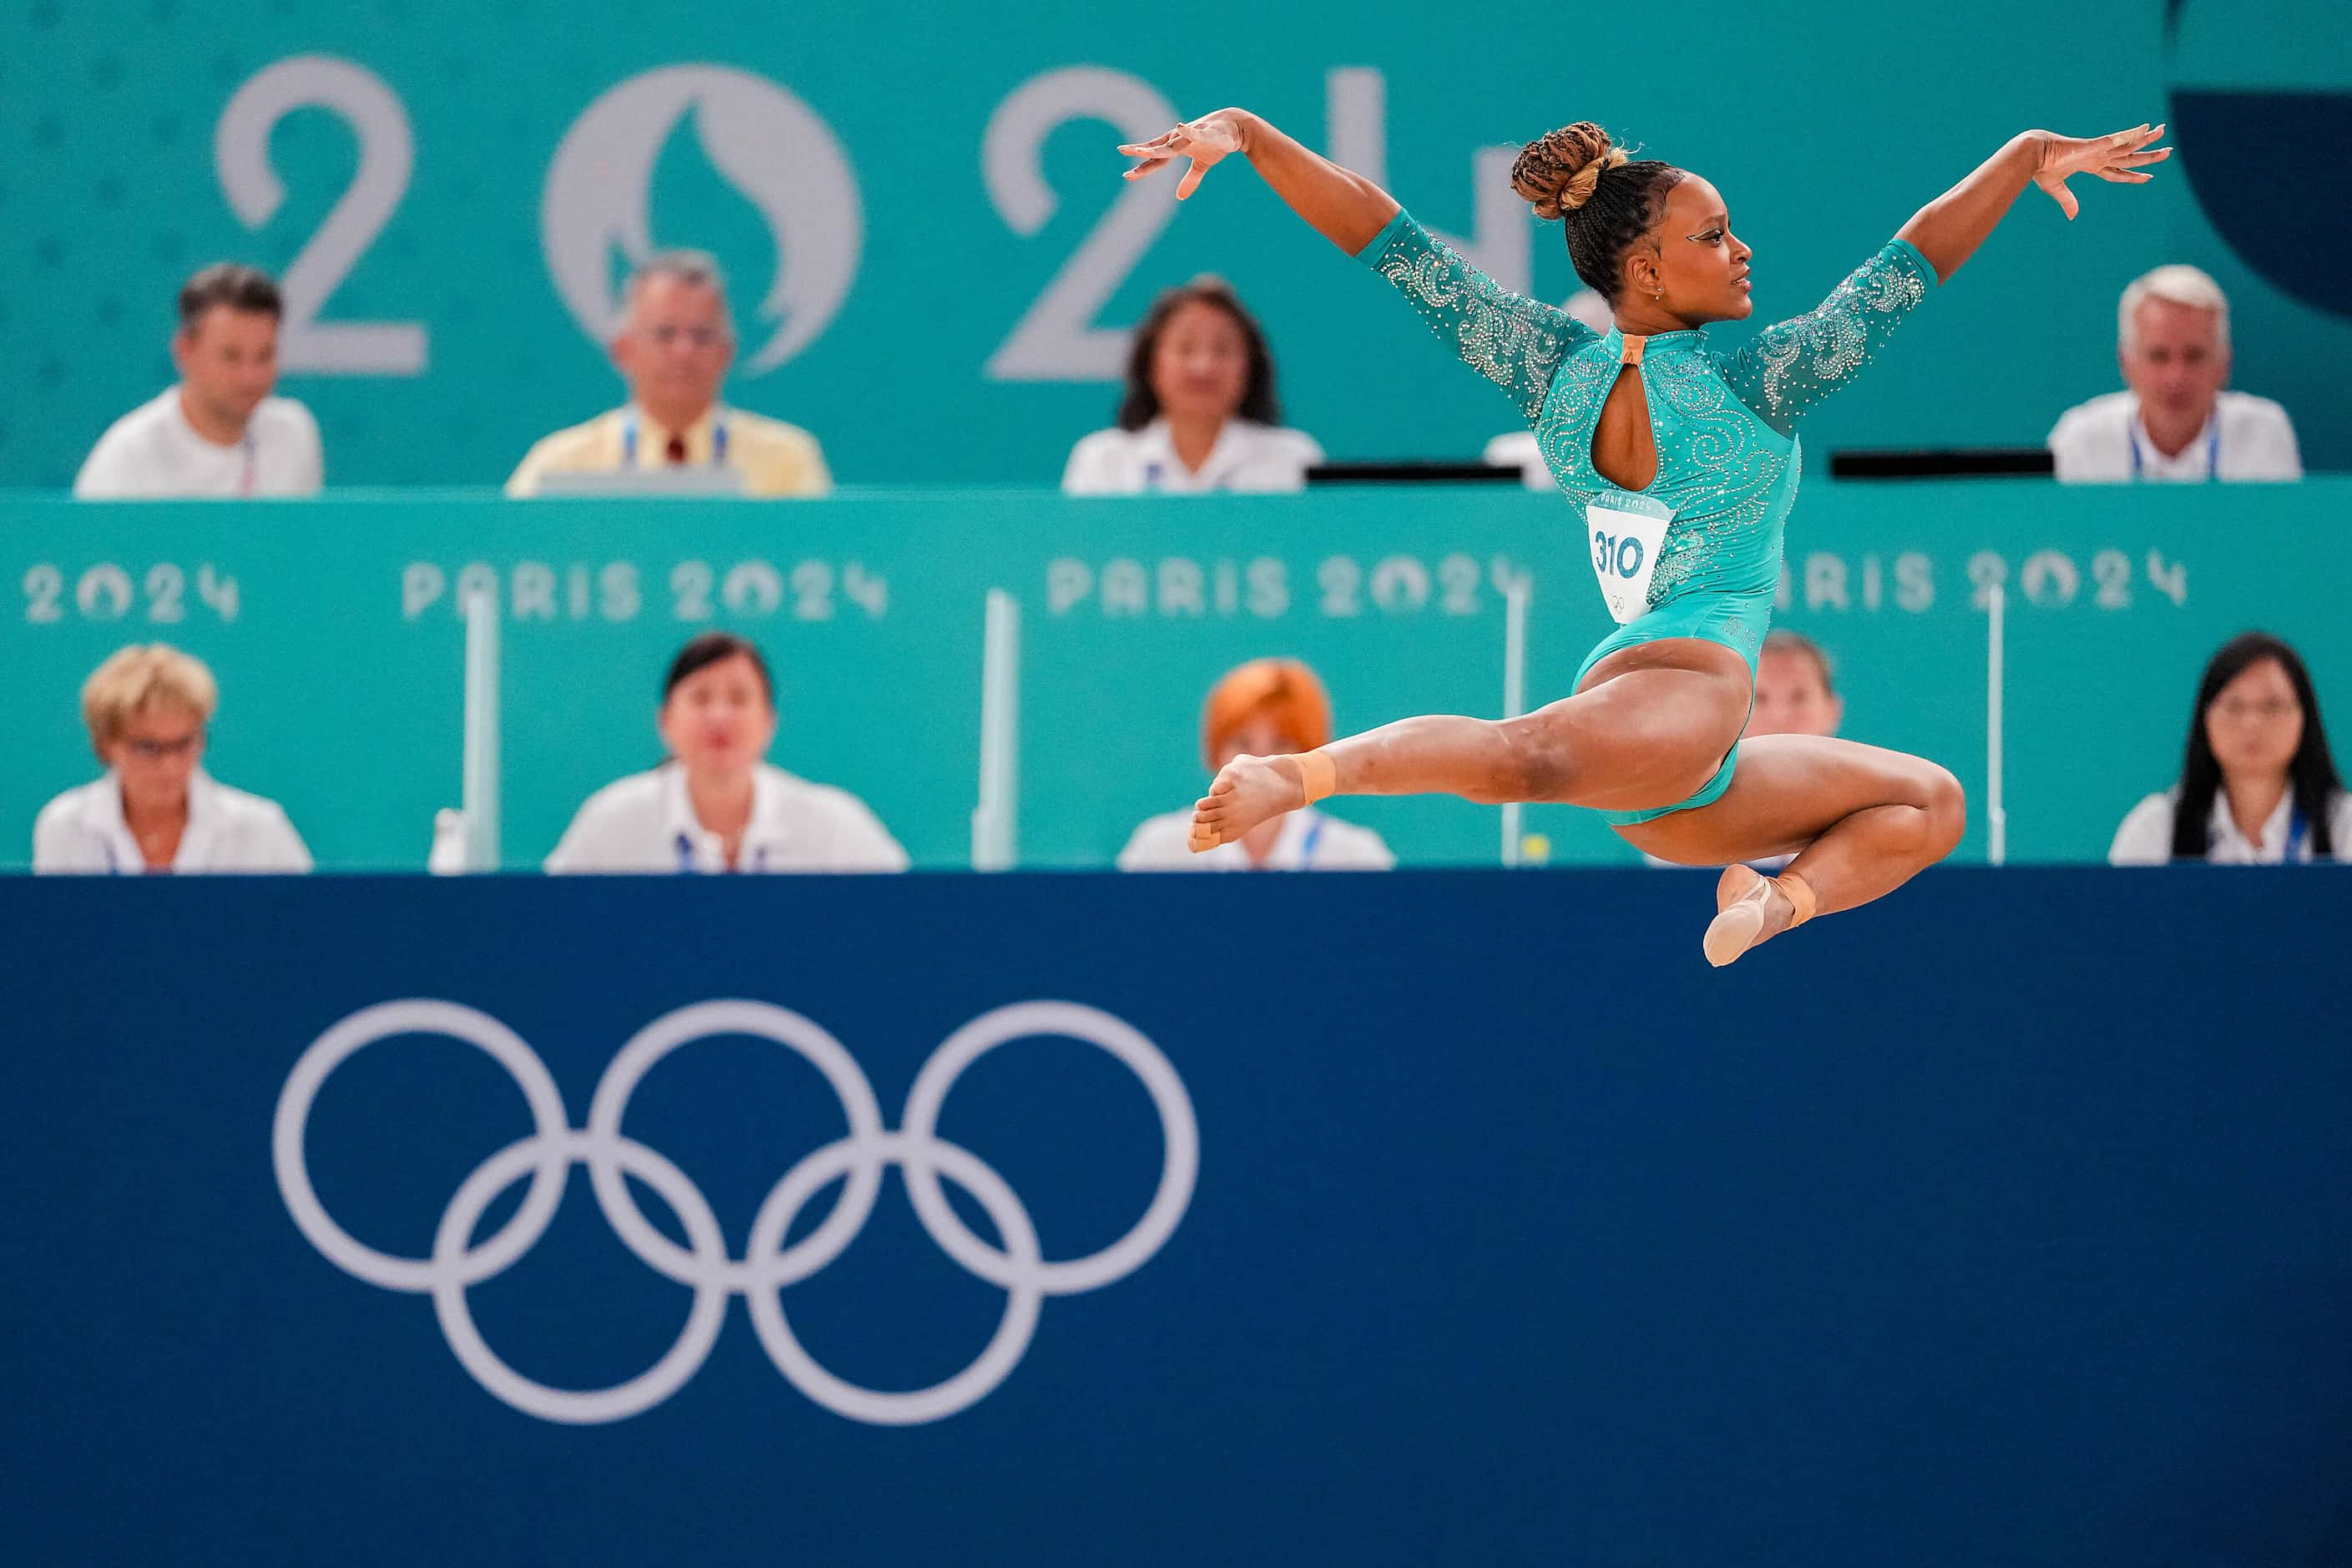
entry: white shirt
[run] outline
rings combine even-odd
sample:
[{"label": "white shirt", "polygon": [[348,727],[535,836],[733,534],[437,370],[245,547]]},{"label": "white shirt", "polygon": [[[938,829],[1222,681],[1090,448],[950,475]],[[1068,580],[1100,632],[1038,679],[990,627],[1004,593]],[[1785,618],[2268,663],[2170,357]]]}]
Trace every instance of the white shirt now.
[{"label": "white shirt", "polygon": [[[1376,831],[1333,818],[1310,807],[1286,815],[1273,849],[1262,868],[1272,870],[1385,870],[1394,868],[1395,858]],[[1153,816],[1139,826],[1116,860],[1122,871],[1245,871],[1259,868],[1242,843],[1228,843],[1195,855],[1188,846],[1192,812],[1185,810]]]},{"label": "white shirt", "polygon": [[[548,873],[714,873],[728,870],[720,836],[705,829],[693,815],[683,766],[674,763],[609,784],[587,798],[543,867]],[[845,790],[807,781],[762,763],[754,769],[752,814],[741,838],[735,869],[755,872],[844,871],[902,871],[909,865],[907,854],[864,803]]]},{"label": "white shirt", "polygon": [[2174,457],[2163,456],[2147,432],[2137,395],[2127,390],[2094,398],[2065,412],[2046,442],[2054,458],[2057,479],[2063,482],[2201,481],[2215,478],[2224,481],[2295,480],[2304,475],[2293,426],[2283,406],[2268,399],[2226,389],[2218,395],[2215,410],[2195,437]]},{"label": "white shirt", "polygon": [[1067,461],[1061,489],[1069,495],[1127,495],[1160,492],[1192,493],[1210,491],[1263,493],[1298,491],[1305,487],[1307,468],[1324,461],[1323,448],[1305,432],[1235,418],[1223,424],[1202,468],[1195,474],[1178,458],[1164,417],[1131,432],[1113,427],[1088,435],[1076,444]]},{"label": "white shirt", "polygon": [[[198,768],[188,784],[188,819],[170,868],[174,873],[306,873],[313,869],[312,858],[280,806],[270,800],[220,784]],[[41,809],[33,829],[35,873],[142,874],[148,868],[124,816],[118,776],[110,771],[95,782],[63,792]]]},{"label": "white shirt", "polygon": [[323,462],[320,433],[311,414],[299,402],[279,396],[266,397],[248,419],[243,440],[224,447],[200,436],[186,419],[176,385],[118,419],[100,437],[78,474],[73,493],[84,499],[299,497],[314,495],[321,487]]},{"label": "white shirt", "polygon": [[[2280,864],[2287,861],[2294,811],[2292,792],[2283,797],[2263,825],[2259,848],[2247,838],[2230,813],[2226,786],[2217,789],[2210,826],[2207,863],[2230,865]],[[2116,835],[2107,858],[2112,865],[2156,865],[2169,862],[2179,789],[2148,795],[2125,817]],[[2336,859],[2352,859],[2352,794],[2338,793],[2331,802],[2329,815],[2331,839]],[[2299,864],[2314,858],[2307,826],[2296,839],[2294,859]]]},{"label": "white shirt", "polygon": [[1497,436],[1486,443],[1482,458],[1490,467],[1520,468],[1525,486],[1531,489],[1549,491],[1558,489],[1558,484],[1544,460],[1536,435],[1531,431],[1518,431]]}]

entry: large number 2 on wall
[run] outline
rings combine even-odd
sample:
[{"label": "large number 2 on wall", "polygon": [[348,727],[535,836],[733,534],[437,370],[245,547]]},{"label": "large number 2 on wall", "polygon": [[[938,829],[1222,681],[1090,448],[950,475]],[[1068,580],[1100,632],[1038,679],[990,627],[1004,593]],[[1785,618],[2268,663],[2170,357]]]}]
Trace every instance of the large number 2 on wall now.
[{"label": "large number 2 on wall", "polygon": [[387,223],[407,188],[413,167],[413,137],[405,110],[382,79],[354,63],[322,56],[302,56],[278,61],[247,81],[230,100],[215,130],[215,156],[219,177],[231,207],[248,228],[259,229],[278,212],[286,193],[269,161],[268,142],[275,126],[288,114],[303,108],[325,108],[344,119],[357,136],[361,158],[354,180],[283,276],[285,312],[278,348],[279,366],[291,374],[421,375],[426,362],[426,329],[419,322],[320,322],[317,315]]},{"label": "large number 2 on wall", "polygon": [[[1159,179],[1128,184],[1082,247],[1067,261],[988,361],[985,373],[995,380],[1117,380],[1121,373],[1129,335],[1122,330],[1094,327],[1092,321],[1172,216],[1174,177],[1165,174]],[[1175,112],[1154,88],[1131,75],[1101,68],[1072,67],[1037,77],[1010,96],[991,118],[982,141],[983,176],[992,202],[1008,225],[1022,236],[1035,235],[1052,216],[1059,203],[1039,170],[1045,142],[1055,129],[1074,121],[1107,121],[1127,142],[1154,138],[1177,122]]]}]

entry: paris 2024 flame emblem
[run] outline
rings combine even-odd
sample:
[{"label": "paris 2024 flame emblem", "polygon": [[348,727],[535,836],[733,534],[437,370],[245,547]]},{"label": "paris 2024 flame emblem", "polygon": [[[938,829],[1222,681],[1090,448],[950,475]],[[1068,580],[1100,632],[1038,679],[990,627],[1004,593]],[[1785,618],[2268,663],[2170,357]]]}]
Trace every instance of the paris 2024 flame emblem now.
[{"label": "paris 2024 flame emblem", "polygon": [[681,121],[692,114],[700,147],[711,166],[759,211],[775,242],[777,272],[756,311],[767,335],[749,355],[748,369],[756,375],[781,365],[814,341],[840,308],[854,280],[863,244],[863,213],[856,181],[841,143],[824,121],[796,96],[760,76],[716,65],[679,65],[628,78],[596,99],[562,139],[549,170],[541,214],[546,259],[558,292],[584,331],[601,344],[619,327],[621,309],[612,262],[615,252],[633,267],[658,250],[653,233],[652,190],[656,163]]}]

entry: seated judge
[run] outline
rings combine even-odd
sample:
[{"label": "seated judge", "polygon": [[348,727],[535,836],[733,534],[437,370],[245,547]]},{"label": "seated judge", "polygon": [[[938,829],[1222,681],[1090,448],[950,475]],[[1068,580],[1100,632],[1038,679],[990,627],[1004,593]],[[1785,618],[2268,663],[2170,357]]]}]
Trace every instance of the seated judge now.
[{"label": "seated judge", "polygon": [[543,867],[550,873],[893,872],[907,869],[908,857],[864,802],[845,790],[802,778],[764,761],[778,730],[774,688],[768,666],[755,644],[715,629],[698,635],[682,648],[667,671],[654,721],[668,759],[658,767],[613,782],[587,798]]},{"label": "seated judge", "polygon": [[2214,279],[2194,266],[2170,265],[2155,268],[2126,287],[2119,306],[2117,361],[2126,389],[2095,397],[2065,412],[2047,438],[2059,480],[2066,482],[2178,482],[2292,480],[2303,475],[2294,429],[2285,410],[2274,401],[2228,388],[2233,366],[2227,299]]},{"label": "seated judge", "polygon": [[699,251],[671,251],[648,259],[628,281],[623,325],[611,344],[611,355],[630,392],[627,405],[547,437],[532,447],[505,487],[509,497],[533,497],[547,475],[719,468],[740,475],[744,494],[760,498],[821,496],[830,491],[831,479],[816,439],[798,426],[726,405],[719,397],[737,345],[722,276],[714,259]]},{"label": "seated judge", "polygon": [[122,647],[104,661],[83,686],[80,707],[92,748],[106,771],[99,779],[67,790],[43,807],[33,828],[35,873],[138,875],[151,873],[305,873],[313,868],[307,848],[278,803],[216,783],[202,766],[208,726],[217,708],[217,685],[204,663],[167,645],[159,643]]},{"label": "seated judge", "polygon": [[1070,495],[1131,495],[1155,493],[1266,493],[1301,490],[1309,468],[1324,461],[1324,451],[1310,435],[1281,426],[1274,361],[1264,331],[1223,279],[1205,275],[1160,295],[1131,339],[1124,391],[1114,426],[1081,437],[1067,458],[1062,489]]}]

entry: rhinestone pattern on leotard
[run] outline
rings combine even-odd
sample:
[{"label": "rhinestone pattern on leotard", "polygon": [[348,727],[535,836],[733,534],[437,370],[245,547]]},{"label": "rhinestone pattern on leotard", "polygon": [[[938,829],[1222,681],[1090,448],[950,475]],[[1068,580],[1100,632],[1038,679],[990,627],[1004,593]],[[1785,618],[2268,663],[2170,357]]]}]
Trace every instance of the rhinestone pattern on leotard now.
[{"label": "rhinestone pattern on leotard", "polygon": [[[1652,611],[1680,595],[1706,591],[1755,599],[1759,607],[1734,628],[1737,645],[1752,659],[1780,575],[1783,533],[1801,459],[1795,433],[1800,417],[1858,374],[1935,281],[1924,257],[1906,242],[1893,241],[1845,279],[1811,313],[1769,327],[1736,353],[1718,353],[1700,330],[1652,336],[1639,366],[1659,460],[1658,476],[1643,493],[1675,510],[1648,593]],[[1548,468],[1578,507],[1620,489],[1591,465],[1591,443],[1602,405],[1620,371],[1624,340],[1616,330],[1598,335],[1553,307],[1504,291],[1402,212],[1360,257],[1390,280],[1463,359],[1507,391],[1534,427]]]}]

